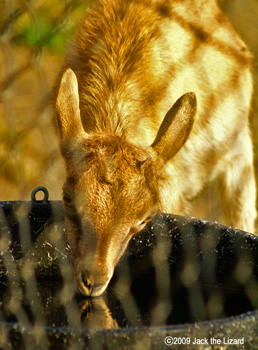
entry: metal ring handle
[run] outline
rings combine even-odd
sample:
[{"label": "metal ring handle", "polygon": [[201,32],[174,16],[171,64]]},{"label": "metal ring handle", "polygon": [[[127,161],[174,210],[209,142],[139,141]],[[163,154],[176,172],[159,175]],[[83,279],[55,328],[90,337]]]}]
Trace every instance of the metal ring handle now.
[{"label": "metal ring handle", "polygon": [[[49,193],[47,189],[43,186],[38,186],[32,191],[31,196],[32,203],[33,202],[42,202],[46,203],[47,202],[49,197]],[[36,194],[41,191],[44,193],[44,198],[41,200],[37,200],[36,198]]]}]

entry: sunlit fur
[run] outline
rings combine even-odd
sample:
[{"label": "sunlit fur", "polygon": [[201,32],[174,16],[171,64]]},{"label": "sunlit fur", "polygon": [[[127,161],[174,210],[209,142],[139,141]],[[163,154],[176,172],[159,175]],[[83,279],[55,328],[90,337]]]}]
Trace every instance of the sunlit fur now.
[{"label": "sunlit fur", "polygon": [[[226,18],[213,0],[104,0],[87,12],[86,16],[79,27],[69,51],[57,85],[56,122],[61,148],[67,167],[67,178],[64,188],[64,202],[67,231],[74,258],[76,279],[81,292],[88,295],[99,295],[104,291],[113,273],[114,268],[126,247],[132,235],[143,227],[146,220],[159,210],[176,214],[189,214],[191,200],[206,186],[214,180],[219,179],[225,219],[228,224],[253,233],[256,214],[255,203],[256,192],[254,179],[252,145],[248,124],[248,117],[252,92],[251,55]],[[176,101],[184,95],[182,99],[175,105]]]}]

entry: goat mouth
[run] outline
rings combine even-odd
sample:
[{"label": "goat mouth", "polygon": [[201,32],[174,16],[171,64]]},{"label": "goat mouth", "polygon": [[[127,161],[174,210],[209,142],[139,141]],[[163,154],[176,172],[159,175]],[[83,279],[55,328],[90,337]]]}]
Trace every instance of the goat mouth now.
[{"label": "goat mouth", "polygon": [[99,283],[91,283],[89,279],[83,278],[82,274],[78,275],[76,277],[76,281],[79,292],[83,295],[89,297],[97,297],[101,295],[106,289],[109,283],[111,278],[104,279],[106,280]]},{"label": "goat mouth", "polygon": [[88,297],[97,297],[101,295],[106,289],[109,282],[108,280],[105,284],[97,284],[93,286],[87,287],[82,283],[79,284],[81,285],[78,285],[78,289],[81,294]]}]

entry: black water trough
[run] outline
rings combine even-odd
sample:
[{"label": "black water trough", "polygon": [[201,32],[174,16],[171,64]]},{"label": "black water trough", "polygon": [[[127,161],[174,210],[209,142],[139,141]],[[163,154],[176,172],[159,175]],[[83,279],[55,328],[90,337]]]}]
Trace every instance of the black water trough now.
[{"label": "black water trough", "polygon": [[186,349],[258,349],[258,264],[258,237],[229,227],[196,219],[163,214],[157,215],[147,228],[132,239],[126,253],[119,263],[108,288],[102,297],[89,299],[79,295],[74,287],[72,268],[69,253],[69,247],[66,243],[61,202],[44,200],[36,201],[34,192],[32,202],[0,202],[0,238],[0,349],[7,349]]}]

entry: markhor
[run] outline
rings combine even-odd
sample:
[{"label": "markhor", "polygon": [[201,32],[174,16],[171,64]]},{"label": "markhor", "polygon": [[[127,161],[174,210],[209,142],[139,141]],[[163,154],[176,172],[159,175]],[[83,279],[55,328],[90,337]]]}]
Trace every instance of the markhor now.
[{"label": "markhor", "polygon": [[240,339],[239,339],[223,338],[223,344],[231,344],[229,345],[238,344],[244,344],[244,337]]}]

